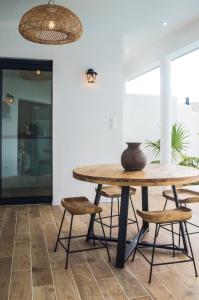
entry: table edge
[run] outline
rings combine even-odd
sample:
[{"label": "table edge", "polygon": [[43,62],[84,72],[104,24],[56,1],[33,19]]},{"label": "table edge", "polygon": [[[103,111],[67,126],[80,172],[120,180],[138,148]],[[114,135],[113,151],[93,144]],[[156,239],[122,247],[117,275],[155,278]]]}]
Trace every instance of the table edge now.
[{"label": "table edge", "polygon": [[178,185],[189,184],[199,182],[199,175],[194,175],[189,177],[189,178],[185,177],[169,179],[165,178],[156,179],[150,178],[152,179],[124,179],[122,180],[118,178],[114,178],[114,181],[109,178],[105,178],[101,177],[101,178],[93,176],[79,174],[74,171],[76,170],[73,170],[73,177],[78,180],[88,182],[100,184],[112,185],[121,186],[165,186]]}]

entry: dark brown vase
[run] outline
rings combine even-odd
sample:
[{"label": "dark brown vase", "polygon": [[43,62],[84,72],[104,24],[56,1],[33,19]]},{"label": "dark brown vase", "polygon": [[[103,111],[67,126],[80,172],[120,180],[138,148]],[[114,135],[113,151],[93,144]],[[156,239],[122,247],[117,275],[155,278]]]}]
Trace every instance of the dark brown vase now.
[{"label": "dark brown vase", "polygon": [[147,160],[145,155],[141,149],[139,148],[141,144],[142,143],[127,143],[128,147],[123,152],[121,158],[121,163],[123,167],[126,171],[139,171],[143,169],[146,165]]}]

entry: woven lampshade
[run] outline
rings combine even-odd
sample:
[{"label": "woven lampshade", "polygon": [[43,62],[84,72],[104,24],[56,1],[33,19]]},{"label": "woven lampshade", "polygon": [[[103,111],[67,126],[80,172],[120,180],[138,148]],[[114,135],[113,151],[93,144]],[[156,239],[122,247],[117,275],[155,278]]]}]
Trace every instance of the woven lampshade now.
[{"label": "woven lampshade", "polygon": [[22,17],[19,26],[19,31],[24,38],[28,40],[36,43],[57,45],[71,43],[77,40],[81,37],[83,30],[81,22],[77,16],[73,12],[66,8],[55,4],[52,0],[50,0],[48,4],[34,7],[25,13]]}]

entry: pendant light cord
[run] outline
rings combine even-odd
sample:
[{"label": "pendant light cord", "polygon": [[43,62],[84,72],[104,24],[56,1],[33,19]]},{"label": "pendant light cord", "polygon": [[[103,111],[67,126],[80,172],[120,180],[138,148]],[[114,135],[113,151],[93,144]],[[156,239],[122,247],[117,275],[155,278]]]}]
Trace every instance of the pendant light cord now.
[{"label": "pendant light cord", "polygon": [[54,0],[49,0],[48,3],[48,5],[54,5],[54,3],[55,5]]}]

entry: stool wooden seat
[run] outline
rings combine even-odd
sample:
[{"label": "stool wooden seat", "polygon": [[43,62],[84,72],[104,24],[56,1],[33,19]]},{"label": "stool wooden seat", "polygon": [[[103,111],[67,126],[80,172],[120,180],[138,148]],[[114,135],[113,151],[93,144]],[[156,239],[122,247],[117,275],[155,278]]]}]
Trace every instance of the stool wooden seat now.
[{"label": "stool wooden seat", "polygon": [[[121,187],[117,186],[103,186],[101,190],[101,195],[107,198],[114,198],[121,197]],[[136,191],[136,189],[131,187],[129,191],[130,195],[135,195]]]},{"label": "stool wooden seat", "polygon": [[[151,283],[152,274],[152,270],[153,266],[170,264],[188,262],[192,261],[194,268],[196,277],[198,276],[194,257],[187,227],[187,222],[192,216],[192,210],[186,207],[179,207],[175,209],[166,210],[162,211],[143,211],[137,210],[137,214],[145,221],[149,223],[155,223],[155,231],[153,244],[144,243],[140,243],[140,241],[143,231],[144,226],[144,222],[141,230],[138,237],[132,260],[133,261],[135,257],[137,251],[145,258],[150,265],[149,283]],[[154,263],[155,248],[164,248],[164,246],[167,250],[171,250],[173,253],[173,257],[175,257],[175,251],[179,251],[183,253],[187,258],[182,260],[172,261],[161,263]],[[181,230],[183,230],[183,225],[185,226],[190,252],[191,252],[189,256],[183,249],[175,245],[173,226],[177,221],[180,226]],[[158,234],[160,224],[166,224],[170,223],[171,227],[172,239],[172,243],[164,245],[156,245],[156,241]],[[152,247],[152,251],[151,262],[141,250],[146,247]]]},{"label": "stool wooden seat", "polygon": [[[199,203],[199,193],[195,191],[192,191],[187,188],[187,190],[184,186],[184,188],[178,188],[176,191],[178,199],[180,206],[187,206],[187,204]],[[163,197],[166,198],[165,202],[163,210],[164,209],[165,211],[168,201],[170,200],[174,202],[175,202],[175,198],[172,190],[164,190],[162,193]],[[199,225],[193,223],[189,221],[188,224],[189,224],[195,228],[199,229]],[[181,238],[180,229],[179,232],[174,232],[175,234],[179,236],[179,244],[180,246]],[[195,234],[199,233],[199,231],[195,230],[195,231],[190,232],[190,234]],[[164,226],[160,226],[160,227],[165,229],[168,230],[166,223]]]},{"label": "stool wooden seat", "polygon": [[[187,190],[182,188],[183,189],[177,189],[178,201],[181,203],[195,203],[199,202],[199,193]],[[162,192],[163,196],[164,197],[172,201],[175,201],[174,195],[172,190],[166,190]]]},{"label": "stool wooden seat", "polygon": [[61,203],[64,208],[71,214],[74,215],[79,215],[102,213],[102,208],[93,204],[94,203],[89,202],[89,200],[85,197],[74,197],[72,198],[65,198],[61,200]]},{"label": "stool wooden seat", "polygon": [[[106,248],[108,256],[109,262],[110,260],[110,256],[107,242],[101,216],[102,208],[97,206],[90,202],[89,201],[86,197],[72,197],[68,198],[65,198],[61,200],[61,205],[63,206],[64,210],[59,230],[56,242],[54,251],[56,252],[58,245],[58,243],[65,249],[66,253],[66,259],[65,268],[67,268],[68,264],[69,254],[83,251],[100,249],[102,248]],[[74,250],[70,250],[70,243],[72,238],[86,237],[88,235],[80,235],[72,236],[73,217],[76,215],[88,215],[86,214],[92,215],[99,214],[98,223],[100,223],[103,235],[104,242],[102,242],[99,238],[99,241],[102,245],[103,246],[96,247],[95,240],[98,239],[95,235],[94,232],[94,228],[92,231],[92,238],[94,246],[93,248],[80,249]],[[66,211],[71,215],[71,219],[69,229],[69,233],[67,237],[60,237],[61,232],[66,212]],[[67,246],[61,242],[63,241],[61,240],[68,240],[68,242]]]},{"label": "stool wooden seat", "polygon": [[143,211],[137,210],[137,214],[145,221],[149,223],[157,223],[159,224],[164,223],[179,222],[183,222],[189,220],[192,216],[192,210],[188,208],[184,207],[179,207],[179,208],[161,211]]}]

